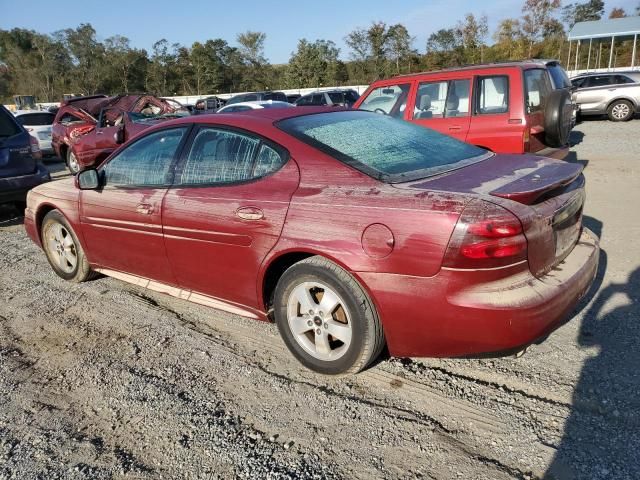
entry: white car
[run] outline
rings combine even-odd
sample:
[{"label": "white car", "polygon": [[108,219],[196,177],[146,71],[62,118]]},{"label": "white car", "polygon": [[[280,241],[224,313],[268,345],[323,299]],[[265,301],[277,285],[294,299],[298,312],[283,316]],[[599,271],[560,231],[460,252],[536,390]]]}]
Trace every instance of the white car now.
[{"label": "white car", "polygon": [[56,114],[44,111],[19,111],[15,113],[16,119],[32,136],[38,140],[39,146],[43,156],[52,155],[56,155],[52,146],[52,137],[51,139],[52,125]]},{"label": "white car", "polygon": [[226,113],[239,112],[259,109],[276,108],[294,108],[294,105],[287,102],[277,101],[267,100],[269,101],[264,101],[242,102],[233,104],[220,108],[216,113]]}]

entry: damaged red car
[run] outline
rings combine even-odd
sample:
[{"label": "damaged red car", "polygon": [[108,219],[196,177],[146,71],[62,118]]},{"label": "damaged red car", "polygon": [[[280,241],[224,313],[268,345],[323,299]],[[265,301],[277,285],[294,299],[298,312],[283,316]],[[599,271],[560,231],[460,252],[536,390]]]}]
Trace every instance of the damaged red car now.
[{"label": "damaged red car", "polygon": [[190,114],[188,110],[177,102],[144,94],[120,95],[109,97],[102,95],[72,98],[63,101],[54,121],[52,129],[52,144],[57,155],[66,161],[67,167],[72,173],[77,173],[80,169],[97,165],[105,159],[117,146],[151,125],[167,119]]},{"label": "damaged red car", "polygon": [[386,345],[392,356],[461,356],[509,351],[537,341],[559,326],[589,288],[598,268],[599,247],[595,236],[581,224],[586,187],[581,165],[530,155],[495,154],[411,123],[363,111],[267,109],[251,113],[189,117],[156,125],[123,146],[98,168],[84,170],[76,177],[39,186],[29,193],[24,225],[31,239],[42,247],[55,273],[74,283],[87,280],[97,272],[176,297],[256,319],[274,319],[289,350],[307,367],[326,374],[357,372],[371,363]]}]

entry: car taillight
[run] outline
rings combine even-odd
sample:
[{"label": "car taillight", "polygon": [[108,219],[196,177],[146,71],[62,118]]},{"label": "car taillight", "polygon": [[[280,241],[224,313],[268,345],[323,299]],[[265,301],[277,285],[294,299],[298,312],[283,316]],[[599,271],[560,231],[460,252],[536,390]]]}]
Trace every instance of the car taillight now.
[{"label": "car taillight", "polygon": [[521,222],[517,217],[507,210],[495,204],[483,201],[473,202],[465,208],[457,223],[449,242],[443,263],[444,267],[464,269],[493,268],[515,264],[527,259],[527,241],[523,233]]},{"label": "car taillight", "polygon": [[523,152],[530,152],[530,136],[531,134],[530,129],[528,126],[524,128],[523,135]]},{"label": "car taillight", "polygon": [[42,154],[40,149],[38,140],[34,137],[30,135],[30,147],[33,158],[38,159],[42,157]]}]

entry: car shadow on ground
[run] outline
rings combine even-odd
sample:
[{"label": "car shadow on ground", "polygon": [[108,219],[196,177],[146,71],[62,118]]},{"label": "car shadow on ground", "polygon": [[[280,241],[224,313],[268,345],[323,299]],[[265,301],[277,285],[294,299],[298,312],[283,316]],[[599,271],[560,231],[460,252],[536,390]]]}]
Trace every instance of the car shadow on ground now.
[{"label": "car shadow on ground", "polygon": [[18,206],[11,203],[6,204],[0,204],[0,229],[5,227],[9,227],[23,224],[24,215],[24,211],[21,209],[22,205]]},{"label": "car shadow on ground", "polygon": [[[584,315],[577,341],[579,346],[594,353],[585,361],[573,394],[571,411],[565,426],[562,439],[544,479],[573,480],[615,478],[639,478],[640,460],[637,453],[640,449],[640,395],[640,326],[637,321],[640,316],[640,267],[633,272],[626,282],[611,283],[602,288],[607,262],[606,252],[602,249],[598,273],[586,301],[596,295]],[[600,236],[602,223],[590,217],[585,217],[585,225]]]}]

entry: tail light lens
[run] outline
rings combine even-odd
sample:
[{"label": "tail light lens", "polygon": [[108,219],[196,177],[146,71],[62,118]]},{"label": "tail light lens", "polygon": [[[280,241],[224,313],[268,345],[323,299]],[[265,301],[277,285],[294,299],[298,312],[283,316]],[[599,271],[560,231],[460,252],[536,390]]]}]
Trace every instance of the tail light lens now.
[{"label": "tail light lens", "polygon": [[38,159],[42,158],[42,154],[40,149],[38,140],[34,137],[30,135],[30,147],[33,158]]},{"label": "tail light lens", "polygon": [[531,134],[530,129],[527,125],[524,130],[523,133],[523,152],[529,152],[530,150],[530,136]]},{"label": "tail light lens", "polygon": [[465,208],[457,223],[448,245],[443,264],[444,267],[466,269],[493,268],[511,265],[527,259],[527,241],[523,233],[522,225],[519,219],[509,211],[497,205],[487,202],[479,201],[472,203]]}]

